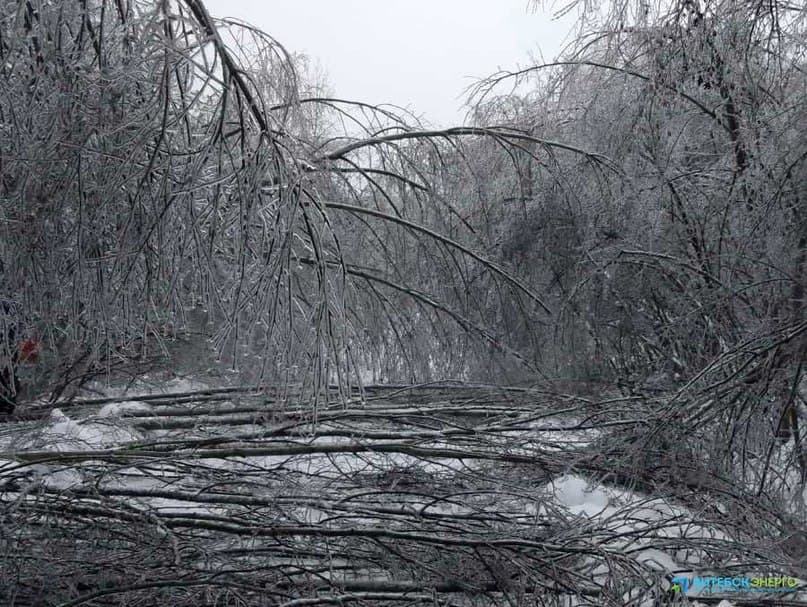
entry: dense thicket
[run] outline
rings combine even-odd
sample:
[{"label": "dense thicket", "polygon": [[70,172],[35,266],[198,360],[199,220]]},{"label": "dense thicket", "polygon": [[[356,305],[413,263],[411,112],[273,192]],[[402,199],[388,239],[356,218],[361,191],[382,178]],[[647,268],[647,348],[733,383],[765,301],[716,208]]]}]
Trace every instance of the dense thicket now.
[{"label": "dense thicket", "polygon": [[[491,353],[508,351],[506,336],[496,326],[503,306],[514,307],[530,327],[528,341],[539,338],[534,316],[545,326],[549,311],[535,292],[488,259],[488,234],[473,217],[479,211],[448,189],[466,139],[490,138],[507,148],[530,144],[553,147],[511,129],[463,129],[443,134],[422,132],[391,111],[330,98],[296,78],[295,61],[270,37],[238,24],[214,23],[199,2],[127,3],[102,1],[91,3],[4,2],[3,11],[2,193],[2,260],[4,289],[30,307],[55,357],[71,368],[79,360],[85,368],[146,355],[167,327],[186,324],[185,315],[198,306],[210,316],[220,351],[261,353],[262,377],[319,386],[329,381],[345,386],[361,375],[393,380],[474,375]],[[526,366],[534,366],[535,352],[513,352]],[[477,305],[480,291],[491,304]]]},{"label": "dense thicket", "polygon": [[[500,192],[500,225],[506,226],[500,253],[529,284],[537,286],[555,309],[553,350],[560,372],[644,392],[671,391],[658,416],[705,440],[719,427],[729,439],[715,448],[715,460],[742,459],[774,436],[793,439],[802,472],[805,462],[800,443],[800,387],[805,350],[804,319],[805,220],[804,213],[804,28],[802,8],[783,4],[730,1],[665,5],[618,3],[594,15],[564,60],[494,77],[478,89],[478,121],[494,120],[597,153],[607,160],[595,165],[572,155],[540,157],[530,163],[527,149],[512,163],[516,187]],[[515,81],[530,92],[514,102],[512,94],[496,98],[497,85]]]},{"label": "dense thicket", "polygon": [[[530,392],[502,392],[486,404],[500,416],[485,425],[462,418],[461,407],[477,404],[476,397],[439,391],[423,420],[392,394],[378,413],[384,433],[360,415],[365,443],[328,447],[363,452],[383,448],[430,461],[447,456],[442,445],[462,446],[450,458],[541,465],[536,484],[572,468],[651,492],[658,489],[734,533],[682,547],[709,550],[707,564],[778,562],[803,563],[805,454],[802,376],[807,337],[805,316],[807,125],[804,8],[783,2],[747,0],[582,3],[579,36],[558,61],[492,77],[474,89],[466,125],[436,131],[398,110],[334,98],[307,75],[304,59],[290,54],[274,39],[246,25],[212,20],[200,0],[0,0],[0,290],[25,304],[46,344],[47,387],[55,393],[87,376],[160,353],[166,335],[202,329],[229,364],[246,364],[262,389],[293,385],[294,404],[365,397],[358,384],[456,379],[502,384],[517,382],[586,393],[568,402]],[[132,561],[159,545],[164,586],[181,572],[203,589],[226,584],[197,576],[222,573],[208,561],[202,571],[181,569],[180,549],[160,540],[166,529],[190,529],[188,543],[195,551],[216,532],[244,537],[297,515],[275,510],[281,465],[259,479],[204,469],[203,458],[239,458],[245,444],[225,436],[184,438],[127,454],[150,476],[152,460],[183,446],[183,465],[214,487],[236,478],[239,526],[206,514],[163,523],[125,555]],[[359,554],[382,572],[410,571],[391,599],[379,576],[361,600],[400,600],[424,575],[448,594],[463,586],[440,580],[440,540],[410,533],[409,512],[367,506],[374,528],[342,528],[341,503],[327,503],[328,523],[281,527],[310,561],[294,564],[317,590],[331,537],[340,536],[339,558]],[[574,551],[587,542],[568,519],[546,543],[506,543],[493,556],[477,535],[506,533],[483,517],[481,530],[452,520],[443,528],[459,529],[462,558],[448,568],[454,572],[500,561],[518,568],[532,588],[559,588],[584,575]],[[88,515],[110,516],[105,542],[130,515],[119,489],[67,498],[45,490],[31,511],[50,517],[75,516],[63,537],[68,547]],[[509,405],[523,432],[546,410],[581,431],[600,433],[592,445],[516,449],[500,436],[510,436]],[[247,436],[248,448],[268,456],[290,449],[307,457],[319,446],[293,442],[312,419],[296,409],[291,425]],[[629,571],[637,585],[649,567],[597,546],[591,558],[610,572],[591,600],[626,596],[617,582]],[[320,430],[325,437],[354,439],[356,412],[325,409],[337,422]],[[321,492],[367,489],[348,473],[335,480],[306,471]],[[462,481],[495,492],[499,469],[473,468]],[[267,517],[254,528],[246,523],[255,485],[270,496],[257,507]],[[105,476],[120,455],[112,451],[93,457],[88,475]],[[226,583],[256,594],[255,577],[227,570]],[[293,583],[270,579],[285,601],[306,595]],[[113,593],[146,592],[121,570]],[[488,566],[485,583],[498,590],[514,582]],[[77,599],[108,591],[97,586],[76,589]],[[45,465],[51,455],[28,454],[29,463]],[[402,527],[376,533],[388,516]],[[250,562],[247,545],[227,547]],[[241,425],[238,410],[221,423]]]},{"label": "dense thicket", "polygon": [[[128,3],[103,1],[91,3],[4,2],[2,8],[2,91],[0,155],[0,258],[5,292],[23,301],[40,324],[63,386],[81,369],[102,368],[155,351],[168,328],[188,326],[187,314],[201,308],[214,330],[217,347],[233,360],[249,355],[262,380],[299,382],[317,392],[328,382],[346,387],[360,379],[421,381],[443,378],[514,380],[578,379],[630,390],[682,387],[675,413],[691,424],[707,416],[728,424],[749,422],[799,442],[798,389],[803,351],[804,271],[807,242],[803,214],[804,31],[800,11],[788,5],[730,1],[663,6],[616,4],[605,11],[589,7],[578,40],[561,61],[494,76],[476,90],[468,125],[435,133],[385,108],[334,99],[298,77],[297,61],[270,37],[242,25],[214,22],[199,2]],[[499,95],[502,83],[518,85]]]},{"label": "dense thicket", "polygon": [[616,4],[605,11],[588,8],[578,40],[561,61],[494,76],[477,89],[468,126],[433,133],[385,108],[333,99],[298,77],[295,59],[270,37],[238,24],[214,23],[199,2],[3,3],[0,181],[0,257],[6,294],[22,300],[38,321],[58,370],[51,382],[62,386],[87,368],[102,368],[156,351],[167,328],[188,326],[187,314],[201,308],[214,329],[217,347],[233,360],[246,355],[265,381],[291,380],[315,388],[364,380],[497,379],[581,379],[629,389],[682,387],[712,400],[714,383],[729,420],[753,420],[782,434],[798,435],[795,401],[801,372],[804,267],[807,242],[802,211],[803,22],[794,6],[730,1],[663,6]]}]

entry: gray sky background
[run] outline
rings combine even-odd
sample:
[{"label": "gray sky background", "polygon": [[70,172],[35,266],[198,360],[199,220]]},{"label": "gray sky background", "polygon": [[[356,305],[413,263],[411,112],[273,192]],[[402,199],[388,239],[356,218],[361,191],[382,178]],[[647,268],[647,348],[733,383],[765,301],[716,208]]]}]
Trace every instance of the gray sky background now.
[{"label": "gray sky background", "polygon": [[528,0],[295,0],[283,2],[264,0],[206,0],[206,5],[214,17],[235,17],[259,27],[275,38],[289,51],[303,52],[320,63],[335,94],[341,97],[373,103],[393,103],[408,109],[437,125],[445,126],[462,122],[466,88],[480,78],[502,69],[516,69],[530,64],[530,54],[550,60],[555,57],[565,42],[574,18],[573,14],[559,20],[553,20],[550,11],[528,11]]}]

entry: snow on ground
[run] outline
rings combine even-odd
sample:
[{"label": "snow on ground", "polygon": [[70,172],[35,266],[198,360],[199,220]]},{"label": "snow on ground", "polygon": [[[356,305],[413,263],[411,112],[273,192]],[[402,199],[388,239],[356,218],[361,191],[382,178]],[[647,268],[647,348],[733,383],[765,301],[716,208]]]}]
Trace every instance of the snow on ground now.
[{"label": "snow on ground", "polygon": [[[48,417],[34,426],[21,427],[16,433],[4,435],[0,441],[0,452],[52,451],[59,452],[106,450],[154,438],[158,432],[148,434],[135,428],[125,416],[132,413],[147,413],[152,411],[152,406],[135,400],[111,403],[98,407],[96,411],[77,410],[69,416],[59,408],[52,409]],[[165,487],[181,478],[174,466],[160,463],[110,470],[108,463],[88,460],[68,465],[44,463],[25,466],[12,460],[0,459],[0,487],[4,478],[18,477],[22,473],[27,482],[41,483],[45,489],[63,491],[83,487],[87,482],[98,483],[98,473],[103,475],[102,486],[135,488],[143,490]],[[109,388],[101,394],[108,397],[124,397],[129,394],[170,394],[207,389],[206,385],[200,382],[184,379],[175,379],[158,386],[145,381],[122,387]],[[191,503],[174,504],[169,500],[154,498],[140,501],[146,506],[166,511],[214,512]]]},{"label": "snow on ground", "polygon": [[[428,508],[430,513],[468,514],[485,510],[504,512],[520,521],[547,522],[560,512],[564,519],[577,521],[577,528],[588,533],[591,541],[629,556],[646,569],[658,571],[662,575],[721,575],[717,572],[699,570],[701,556],[697,550],[675,550],[672,540],[666,550],[664,540],[681,538],[709,541],[729,540],[722,531],[699,523],[697,517],[682,507],[622,489],[593,484],[582,476],[567,473],[544,486],[524,487],[523,496],[482,498],[462,503],[445,500],[409,501],[405,506]],[[330,453],[194,459],[194,466],[205,466],[219,475],[239,471],[242,480],[254,474],[268,490],[269,480],[293,477],[293,482],[326,484],[341,479],[357,479],[363,475],[382,488],[394,491],[399,484],[410,482],[432,483],[437,478],[480,469],[479,460],[445,457],[417,457],[401,453]],[[156,408],[133,399],[96,406],[87,416],[76,410],[75,419],[56,408],[38,428],[27,430],[12,440],[0,439],[0,451],[85,451],[107,449],[160,438],[188,438],[189,430],[137,430],[133,414],[149,414]],[[108,489],[153,490],[192,487],[182,461],[164,461],[114,468],[100,462],[86,461],[76,465],[38,464],[27,468],[46,488],[60,491],[78,487],[90,481]],[[528,455],[539,449],[547,453],[557,445],[584,444],[598,437],[595,430],[575,429],[576,420],[545,418],[515,428],[499,427],[475,437],[475,449]],[[209,388],[203,382],[178,378],[156,386],[147,379],[125,387],[104,387],[105,396],[126,398],[136,394],[180,394]],[[132,504],[158,512],[226,516],[226,510],[166,497],[138,497]],[[347,447],[361,439],[362,431],[373,431],[373,421],[355,424],[356,437],[290,437],[285,445]],[[294,509],[288,514],[305,523],[318,523],[328,516],[324,511],[313,506]],[[590,560],[591,581],[604,583],[611,572],[606,563]],[[0,458],[0,483],[20,469],[20,463]],[[428,438],[416,442],[423,449],[452,449],[458,445]],[[194,435],[210,436],[220,431],[212,417],[208,425],[194,428]],[[237,433],[260,431],[260,425],[238,427]],[[319,425],[320,431],[345,427],[326,423]],[[732,607],[733,603],[724,599],[718,607]],[[699,592],[693,588],[688,595],[696,598]],[[403,431],[395,443],[407,439]],[[411,415],[419,414],[420,408],[411,408]],[[216,407],[226,408],[228,403],[217,402]],[[103,469],[101,482],[96,476]]]},{"label": "snow on ground", "polygon": [[142,433],[123,424],[110,423],[102,420],[77,422],[66,415],[59,409],[53,409],[50,416],[50,423],[45,426],[39,435],[31,438],[26,446],[30,449],[39,449],[53,451],[65,451],[105,449],[144,439]]},{"label": "snow on ground", "polygon": [[102,406],[97,415],[97,417],[105,418],[106,417],[121,417],[128,413],[149,413],[154,409],[146,403],[135,401],[124,401],[111,403]]},{"label": "snow on ground", "polygon": [[[592,540],[599,546],[618,550],[622,554],[630,555],[638,562],[667,576],[727,577],[727,573],[706,568],[702,560],[701,550],[675,550],[674,540],[681,539],[693,540],[693,546],[700,542],[731,541],[721,530],[700,523],[697,516],[683,507],[672,504],[660,498],[650,498],[631,491],[594,484],[579,475],[568,474],[554,480],[546,486],[546,492],[555,499],[553,506],[562,508],[568,516],[576,518],[580,529],[589,533]],[[606,564],[590,560],[593,581],[604,584],[610,572]],[[690,587],[686,593],[690,599],[709,596],[710,589],[702,587]],[[807,599],[807,592],[802,591],[788,594],[788,599]],[[744,574],[732,573],[731,577],[745,575],[751,577],[769,572],[749,571]],[[735,604],[724,599],[719,605],[729,607]],[[662,550],[657,545],[672,544],[668,550]],[[799,580],[799,588],[805,588],[805,580]],[[746,601],[749,593],[739,593]],[[628,603],[632,597],[627,595],[623,598]],[[691,605],[702,605],[696,599]],[[758,597],[766,593],[753,593]],[[767,596],[778,596],[769,592]],[[778,575],[787,575],[786,571]]]},{"label": "snow on ground", "polygon": [[509,431],[504,435],[534,443],[538,442],[541,448],[546,451],[554,451],[571,448],[581,448],[593,442],[602,435],[602,431],[592,427],[573,417],[566,418],[551,416],[542,416],[537,420],[527,420],[521,425],[524,429]]}]

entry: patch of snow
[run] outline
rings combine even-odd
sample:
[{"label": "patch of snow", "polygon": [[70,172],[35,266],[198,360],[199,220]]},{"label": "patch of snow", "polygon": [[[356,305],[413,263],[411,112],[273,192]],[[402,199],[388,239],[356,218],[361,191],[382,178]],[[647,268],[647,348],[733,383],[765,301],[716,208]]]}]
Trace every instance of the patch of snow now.
[{"label": "patch of snow", "polygon": [[209,385],[203,382],[182,377],[178,377],[164,383],[161,392],[172,393],[178,393],[191,392],[209,389]]},{"label": "patch of snow", "polygon": [[552,482],[553,492],[557,501],[575,515],[599,516],[609,511],[611,499],[606,490],[600,487],[589,487],[588,481],[580,476],[572,475],[566,475]]},{"label": "patch of snow", "polygon": [[150,412],[154,409],[149,405],[145,403],[137,401],[124,401],[106,404],[98,412],[97,417],[105,418],[108,417],[120,417],[127,413],[134,412]]},{"label": "patch of snow", "polygon": [[46,426],[36,435],[26,442],[25,449],[41,449],[51,451],[66,451],[86,449],[104,449],[131,442],[142,440],[143,436],[137,430],[118,424],[107,422],[76,422],[63,413],[60,409],[53,409],[50,414],[50,424]]},{"label": "patch of snow", "polygon": [[41,479],[43,486],[49,489],[60,490],[65,490],[82,485],[84,480],[83,477],[77,469],[73,468],[61,468],[53,470],[49,470],[46,466],[37,466],[37,470],[41,472]]},{"label": "patch of snow", "polygon": [[226,515],[226,509],[218,507],[212,507],[194,502],[168,498],[158,497],[149,497],[136,500],[147,509],[157,511],[158,513],[191,514]]},{"label": "patch of snow", "polygon": [[332,515],[314,507],[302,507],[289,514],[291,519],[303,524],[319,524],[330,517]]},{"label": "patch of snow", "polygon": [[106,476],[100,484],[103,488],[110,489],[122,488],[146,490],[170,487],[183,478],[182,474],[173,466],[169,464],[162,464],[154,462],[146,466],[134,466],[116,469],[115,474]]},{"label": "patch of snow", "polygon": [[50,411],[50,416],[51,421],[55,422],[59,422],[70,419],[58,408],[55,408]]}]

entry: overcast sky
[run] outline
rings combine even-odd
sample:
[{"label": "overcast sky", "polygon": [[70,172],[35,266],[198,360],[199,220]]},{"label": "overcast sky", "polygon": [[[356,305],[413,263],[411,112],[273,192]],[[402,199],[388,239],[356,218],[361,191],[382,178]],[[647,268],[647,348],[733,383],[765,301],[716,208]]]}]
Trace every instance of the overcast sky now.
[{"label": "overcast sky", "polygon": [[409,109],[438,125],[458,124],[462,121],[461,105],[465,99],[464,90],[475,81],[500,69],[513,69],[530,65],[530,54],[552,60],[566,40],[573,15],[559,21],[552,20],[551,13],[528,10],[528,0],[297,0],[281,2],[262,0],[207,0],[206,4],[213,17],[238,17],[263,29],[291,51],[302,52],[319,61],[335,94],[341,97],[376,103],[392,103]]}]

